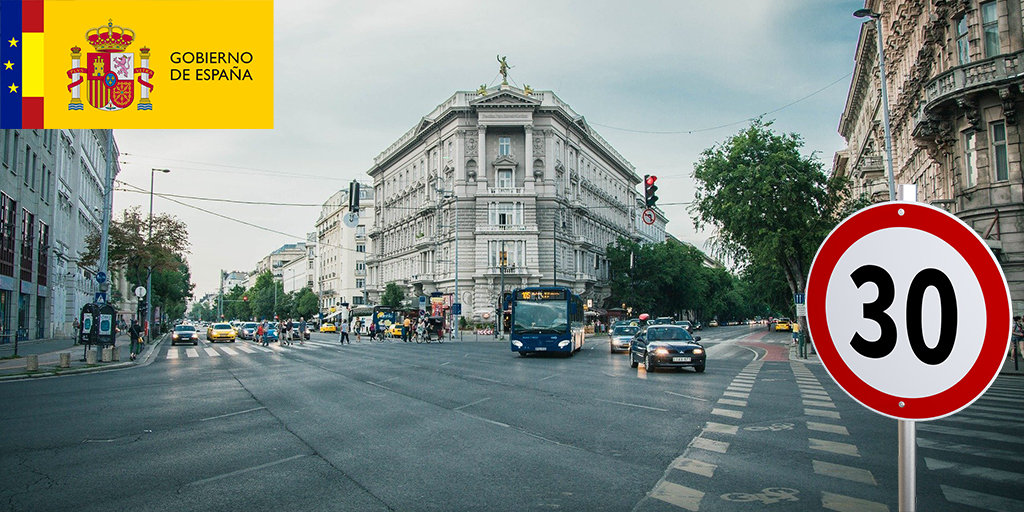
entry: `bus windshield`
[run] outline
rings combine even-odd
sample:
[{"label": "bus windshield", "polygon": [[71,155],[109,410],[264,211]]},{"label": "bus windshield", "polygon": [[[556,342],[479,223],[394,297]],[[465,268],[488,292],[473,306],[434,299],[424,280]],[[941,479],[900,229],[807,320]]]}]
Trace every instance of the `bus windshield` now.
[{"label": "bus windshield", "polygon": [[514,327],[515,331],[522,334],[541,334],[545,333],[562,334],[568,332],[567,303],[563,301],[519,301],[515,302]]}]

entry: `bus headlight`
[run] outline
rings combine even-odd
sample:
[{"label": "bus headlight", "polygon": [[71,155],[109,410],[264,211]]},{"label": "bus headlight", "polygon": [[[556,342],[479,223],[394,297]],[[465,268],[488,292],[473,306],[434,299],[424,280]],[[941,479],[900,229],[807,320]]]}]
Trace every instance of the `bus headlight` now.
[{"label": "bus headlight", "polygon": [[700,355],[704,353],[704,350],[700,348],[696,348],[698,349],[694,349],[692,353],[695,355]]},{"label": "bus headlight", "polygon": [[517,340],[514,340],[513,339],[512,344],[518,348],[522,348],[523,345],[522,342],[521,342]]},{"label": "bus headlight", "polygon": [[570,340],[564,340],[560,342],[559,341],[558,347],[560,348],[564,348],[570,344]]}]

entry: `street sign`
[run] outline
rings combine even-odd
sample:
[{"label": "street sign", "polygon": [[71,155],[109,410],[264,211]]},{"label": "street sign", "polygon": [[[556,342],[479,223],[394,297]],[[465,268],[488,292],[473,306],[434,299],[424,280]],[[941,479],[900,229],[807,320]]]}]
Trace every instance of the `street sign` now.
[{"label": "street sign", "polygon": [[807,314],[807,308],[806,304],[800,303],[799,303],[795,305],[796,307],[796,316],[799,317],[806,316]]},{"label": "street sign", "polygon": [[359,217],[358,213],[354,212],[349,212],[343,216],[343,222],[348,228],[353,228],[357,227],[359,221]]},{"label": "street sign", "polygon": [[96,292],[94,296],[94,303],[102,305],[107,303],[107,294],[104,292]]},{"label": "street sign", "polygon": [[644,223],[648,225],[652,225],[656,219],[656,214],[652,209],[648,208],[643,211],[642,215],[642,219]]},{"label": "street sign", "polygon": [[106,282],[107,278],[107,277],[106,273],[101,271],[96,274],[96,280],[98,284],[102,284]]},{"label": "street sign", "polygon": [[807,323],[816,349],[828,373],[852,398],[878,413],[901,420],[927,420],[945,417],[966,407],[983,394],[997,376],[1008,348],[1011,329],[1011,302],[1006,279],[992,252],[973,229],[943,210],[920,203],[889,202],[864,209],[842,221],[821,244],[807,279]]},{"label": "street sign", "polygon": [[136,297],[141,298],[145,297],[147,293],[147,292],[146,288],[142,286],[138,286],[134,291]]},{"label": "street sign", "polygon": [[460,303],[454,303],[452,306],[452,314],[458,316],[462,314],[462,304]]},{"label": "street sign", "polygon": [[806,294],[802,293],[797,293],[795,294],[794,295],[794,303],[798,305],[801,304],[805,304],[806,300]]}]

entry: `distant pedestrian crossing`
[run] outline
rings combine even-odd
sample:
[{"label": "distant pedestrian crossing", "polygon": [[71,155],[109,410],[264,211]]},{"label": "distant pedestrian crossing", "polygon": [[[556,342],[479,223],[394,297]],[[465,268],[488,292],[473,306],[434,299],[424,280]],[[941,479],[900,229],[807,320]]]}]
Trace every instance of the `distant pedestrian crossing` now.
[{"label": "distant pedestrian crossing", "polygon": [[983,510],[1005,512],[1024,510],[1024,474],[1021,470],[1024,456],[1024,381],[1018,376],[1000,376],[982,397],[969,407],[947,418],[917,424],[918,456],[924,465],[918,469],[939,482],[943,498],[948,502],[972,510]]},{"label": "distant pedestrian crossing", "polygon": [[198,347],[184,347],[168,346],[162,358],[166,360],[202,359],[244,356],[263,354],[310,351],[341,348],[341,344],[324,341],[307,340],[303,346],[296,342],[291,345],[281,345],[277,343],[272,343],[266,347],[246,341],[242,341],[231,344],[216,344],[206,343]]}]

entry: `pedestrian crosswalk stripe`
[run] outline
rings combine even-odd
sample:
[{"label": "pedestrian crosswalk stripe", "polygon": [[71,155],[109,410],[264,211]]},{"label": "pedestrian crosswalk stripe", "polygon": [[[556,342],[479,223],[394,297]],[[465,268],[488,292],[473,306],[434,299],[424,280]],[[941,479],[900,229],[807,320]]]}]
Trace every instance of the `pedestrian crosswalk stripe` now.
[{"label": "pedestrian crosswalk stripe", "polygon": [[814,422],[808,421],[807,424],[808,429],[823,432],[824,432],[850,436],[849,432],[845,426]]},{"label": "pedestrian crosswalk stripe", "polygon": [[987,448],[964,444],[939,441],[921,437],[917,437],[917,444],[919,448],[943,451],[953,453],[959,455],[970,453],[972,457],[981,457],[1005,460],[1024,464],[1024,455],[1018,451],[1007,450],[994,448]]},{"label": "pedestrian crosswalk stripe", "polygon": [[979,508],[996,512],[1018,512],[1024,509],[1024,501],[963,489],[945,485],[939,485],[947,501],[971,507]]},{"label": "pedestrian crosswalk stripe", "polygon": [[665,481],[662,481],[651,491],[650,496],[657,499],[693,512],[699,511],[699,505],[704,496],[704,493],[695,489]]},{"label": "pedestrian crosswalk stripe", "polygon": [[252,347],[259,351],[266,352],[273,352],[273,350],[269,348],[258,345],[256,345]]},{"label": "pedestrian crosswalk stripe", "polygon": [[729,447],[729,442],[718,441],[702,438],[704,437],[696,437],[691,442],[689,446],[695,448],[711,451],[725,454]]},{"label": "pedestrian crosswalk stripe", "polygon": [[194,357],[198,357],[198,353],[197,349],[193,348],[188,348],[187,350],[186,348],[186,353],[187,357],[191,358]]},{"label": "pedestrian crosswalk stripe", "polygon": [[1015,409],[1005,407],[995,407],[980,405],[976,403],[965,409],[965,411],[983,411],[1000,413],[1007,416],[1024,414],[1024,411],[1020,411]]},{"label": "pedestrian crosswalk stripe", "polygon": [[917,427],[919,431],[927,432],[946,435],[961,436],[1000,442],[1005,443],[1024,444],[1024,438],[1008,435],[985,431],[964,429],[939,425],[930,424],[925,422],[918,422]]},{"label": "pedestrian crosswalk stripe", "polygon": [[717,415],[729,417],[737,419],[741,419],[743,415],[742,411],[727,409],[714,408],[711,413]]},{"label": "pedestrian crosswalk stripe", "polygon": [[207,354],[212,357],[216,357],[220,355],[215,349],[206,347],[208,348],[204,349]]},{"label": "pedestrian crosswalk stripe", "polygon": [[823,395],[827,396],[828,394],[826,391],[822,390],[804,389],[800,389],[801,393],[805,394],[814,395]]},{"label": "pedestrian crosswalk stripe", "polygon": [[683,457],[679,457],[672,463],[671,467],[680,470],[711,478],[717,466],[713,464]]},{"label": "pedestrian crosswalk stripe", "polygon": [[925,464],[928,470],[935,471],[947,471],[959,476],[964,477],[984,479],[992,482],[999,483],[1019,484],[1024,482],[1024,474],[989,468],[975,466],[967,464],[925,457]]},{"label": "pedestrian crosswalk stripe", "polygon": [[978,398],[978,401],[984,402],[985,401],[1011,402],[1012,403],[1020,404],[1022,400],[1020,397],[1007,397],[991,396],[986,394]]},{"label": "pedestrian crosswalk stripe", "polygon": [[179,349],[175,349],[171,348],[173,349],[168,349],[166,358],[171,359],[175,359],[179,358]]},{"label": "pedestrian crosswalk stripe", "polygon": [[739,426],[717,423],[708,421],[705,427],[705,431],[726,434],[730,434],[735,435],[738,431]]},{"label": "pedestrian crosswalk stripe", "polygon": [[1013,392],[998,390],[989,389],[981,396],[995,396],[1011,398],[1015,398],[1019,399],[1024,398],[1024,393],[1018,392]]},{"label": "pedestrian crosswalk stripe", "polygon": [[746,401],[723,398],[718,400],[718,403],[725,405],[728,405],[744,407],[748,405]]},{"label": "pedestrian crosswalk stripe", "polygon": [[243,344],[236,347],[240,350],[246,353],[251,354],[257,352],[245,344]]},{"label": "pedestrian crosswalk stripe", "polygon": [[966,416],[962,413],[957,415],[944,418],[939,421],[946,422],[963,423],[979,427],[1005,428],[1016,429],[1021,425],[1019,421],[1003,421],[991,419],[979,419],[971,416],[976,416],[980,413],[971,413]]},{"label": "pedestrian crosswalk stripe", "polygon": [[838,494],[822,491],[822,506],[826,509],[838,512],[890,512],[888,506],[884,504]]},{"label": "pedestrian crosswalk stripe", "polygon": [[856,457],[860,457],[859,452],[856,446],[852,444],[818,439],[812,438],[808,439],[810,449],[818,450],[833,453],[852,456]]},{"label": "pedestrian crosswalk stripe", "polygon": [[222,347],[221,350],[231,356],[238,355],[238,352],[230,348],[226,347]]},{"label": "pedestrian crosswalk stripe", "polygon": [[812,465],[815,473],[821,475],[828,476],[871,485],[878,485],[870,471],[864,469],[826,462],[824,461],[812,460]]},{"label": "pedestrian crosswalk stripe", "polygon": [[803,400],[802,405],[812,407],[820,407],[835,408],[836,406],[831,402],[817,401],[807,400]]},{"label": "pedestrian crosswalk stripe", "polygon": [[741,398],[745,399],[749,398],[749,393],[743,393],[726,391],[722,395],[737,398]]},{"label": "pedestrian crosswalk stripe", "polygon": [[825,417],[835,419],[840,419],[840,415],[838,412],[832,411],[804,408],[804,414],[808,416],[812,416]]}]

